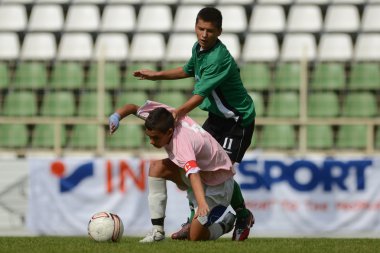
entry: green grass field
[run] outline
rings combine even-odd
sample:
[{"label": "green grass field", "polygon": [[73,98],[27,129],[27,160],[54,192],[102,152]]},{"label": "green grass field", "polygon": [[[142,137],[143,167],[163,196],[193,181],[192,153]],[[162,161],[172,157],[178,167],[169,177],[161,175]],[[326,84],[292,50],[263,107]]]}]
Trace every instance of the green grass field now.
[{"label": "green grass field", "polygon": [[251,238],[243,242],[235,242],[225,238],[214,241],[201,242],[175,241],[168,239],[160,243],[148,244],[142,244],[137,241],[141,238],[131,237],[125,237],[118,243],[99,243],[92,241],[86,237],[0,237],[0,253],[80,253],[117,253],[121,252],[125,253],[132,252],[175,253],[227,253],[231,252],[246,253],[283,253],[327,253],[332,252],[341,253],[375,253],[380,252],[380,239],[337,239],[315,238]]}]

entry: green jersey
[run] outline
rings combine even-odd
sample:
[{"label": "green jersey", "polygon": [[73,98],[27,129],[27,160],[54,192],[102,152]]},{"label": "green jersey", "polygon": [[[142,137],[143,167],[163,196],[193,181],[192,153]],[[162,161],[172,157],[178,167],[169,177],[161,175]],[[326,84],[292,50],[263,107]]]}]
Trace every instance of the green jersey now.
[{"label": "green jersey", "polygon": [[201,51],[197,41],[192,48],[192,56],[183,68],[184,72],[191,76],[195,76],[195,86],[192,94],[204,97],[202,104],[198,107],[203,110],[207,111],[224,118],[232,118],[240,122],[243,127],[251,125],[256,115],[253,101],[244,87],[240,75],[240,71],[235,61],[223,43],[219,39],[214,47],[208,50]]}]

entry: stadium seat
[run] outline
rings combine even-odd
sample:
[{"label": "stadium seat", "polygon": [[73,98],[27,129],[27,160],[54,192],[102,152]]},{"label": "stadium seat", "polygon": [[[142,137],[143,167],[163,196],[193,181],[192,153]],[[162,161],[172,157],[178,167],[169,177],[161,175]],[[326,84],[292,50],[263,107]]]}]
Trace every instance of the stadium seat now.
[{"label": "stadium seat", "polygon": [[105,6],[102,17],[100,26],[100,30],[104,32],[131,32],[135,29],[136,23],[136,14],[133,5],[109,5],[111,4]]},{"label": "stadium seat", "polygon": [[273,34],[269,34],[265,33],[263,34],[248,34],[245,41],[242,51],[242,60],[245,62],[272,62],[276,61],[279,55],[279,48],[276,36]]},{"label": "stadium seat", "polygon": [[64,33],[60,41],[58,48],[58,53],[57,58],[61,61],[86,61],[91,59],[92,57],[93,44],[90,34],[84,33]]},{"label": "stadium seat", "polygon": [[168,92],[170,91],[163,93],[158,93],[154,95],[154,101],[162,103],[172,107],[176,108],[180,106],[186,102],[187,100],[186,96],[181,92],[175,91]]},{"label": "stadium seat", "polygon": [[333,92],[317,92],[315,93],[310,93],[308,99],[308,116],[311,117],[330,117],[334,118],[338,116],[339,116],[340,112],[339,103],[337,95]]},{"label": "stadium seat", "polygon": [[181,1],[179,0],[145,0],[145,2],[143,3],[148,4],[160,4],[173,5],[177,4],[177,2]]},{"label": "stadium seat", "polygon": [[271,80],[271,73],[268,65],[264,63],[246,63],[241,66],[241,68],[240,72],[243,83],[245,87],[248,91],[259,91],[266,90],[270,88]]},{"label": "stadium seat", "polygon": [[304,59],[311,61],[315,60],[316,54],[316,44],[315,37],[311,34],[306,34],[301,33],[297,34],[289,34],[285,35],[282,45],[281,49],[281,53],[280,57],[281,61],[296,61],[298,62]]},{"label": "stadium seat", "polygon": [[0,62],[0,90],[8,87],[10,83],[10,75],[9,71],[8,66],[6,63]]},{"label": "stadium seat", "polygon": [[168,32],[172,27],[172,15],[170,7],[167,5],[143,5],[140,10],[137,19],[137,32]]},{"label": "stadium seat", "polygon": [[255,5],[252,10],[252,12],[249,23],[249,32],[263,32],[280,33],[284,31],[285,27],[285,13],[283,8],[279,5]]},{"label": "stadium seat", "polygon": [[332,2],[331,0],[332,4],[356,4],[360,5],[358,4],[363,4],[367,2],[367,0],[332,0]]},{"label": "stadium seat", "polygon": [[333,131],[330,125],[308,125],[307,128],[307,148],[312,149],[329,149],[333,148],[334,142],[334,138]]},{"label": "stadium seat", "polygon": [[62,30],[64,23],[64,16],[62,7],[58,4],[45,4],[41,5],[34,5],[31,11],[30,18],[29,17],[28,27],[29,31],[50,32],[57,32]]},{"label": "stadium seat", "polygon": [[321,9],[315,5],[292,5],[289,11],[286,28],[288,32],[298,32],[313,33],[317,33],[321,31],[323,22]]},{"label": "stadium seat", "polygon": [[366,148],[367,142],[367,126],[363,125],[341,125],[338,131],[337,138],[337,142],[336,146],[340,149],[362,149]]},{"label": "stadium seat", "polygon": [[366,5],[363,12],[361,26],[361,30],[364,32],[380,32],[380,5]]},{"label": "stadium seat", "polygon": [[174,17],[173,24],[173,31],[176,32],[189,32],[194,33],[194,30],[196,17],[198,13],[204,6],[202,5],[178,5],[178,7]]},{"label": "stadium seat", "polygon": [[345,87],[345,74],[344,65],[340,63],[320,62],[315,65],[315,67],[310,85],[311,88],[317,90],[343,90]]},{"label": "stadium seat", "polygon": [[378,90],[380,87],[380,67],[378,63],[355,63],[351,65],[351,70],[349,73],[349,79],[348,86],[350,89],[365,90],[371,89],[374,90]]},{"label": "stadium seat", "polygon": [[66,16],[64,30],[70,32],[88,32],[95,31],[99,28],[100,20],[100,16],[99,11],[97,6],[89,4],[88,5],[82,4],[84,5],[79,5],[73,4],[75,5],[70,5]]},{"label": "stadium seat", "polygon": [[[50,149],[54,147],[55,145],[55,133],[56,129],[55,128],[56,126],[52,124],[36,124],[34,130],[32,134],[32,138],[31,147],[34,148],[41,148]],[[62,126],[59,126],[60,130],[60,136],[57,137],[60,138],[60,147],[64,147],[65,146],[67,141],[66,134],[66,129],[64,125],[60,125]]]},{"label": "stadium seat", "polygon": [[264,116],[265,112],[265,106],[263,97],[261,93],[257,92],[249,92],[249,94],[253,100],[254,102],[255,109],[256,115],[256,117],[260,117]]},{"label": "stadium seat", "polygon": [[318,50],[318,61],[332,61],[341,62],[350,61],[353,55],[353,47],[351,39],[349,35],[341,33],[335,34],[326,33],[322,35],[319,43]]},{"label": "stadium seat", "polygon": [[76,62],[56,62],[53,66],[52,74],[51,87],[54,89],[81,89],[84,85],[84,72],[81,64]]},{"label": "stadium seat", "polygon": [[3,110],[2,111],[2,115],[7,116],[33,116],[37,115],[37,100],[36,96],[34,92],[28,91],[13,91],[9,93],[8,93],[4,100]]},{"label": "stadium seat", "polygon": [[47,72],[45,64],[41,63],[33,62],[21,62],[17,67],[15,74],[14,87],[18,88],[27,89],[41,89],[46,87],[47,83]]},{"label": "stadium seat", "polygon": [[380,53],[378,49],[379,47],[380,49],[380,36],[377,32],[373,34],[359,34],[356,41],[354,49],[354,60],[357,61],[379,61],[380,59]]},{"label": "stadium seat", "polygon": [[112,135],[107,135],[106,138],[106,146],[107,148],[116,149],[123,149],[127,148],[131,149],[142,148],[144,144],[144,134],[141,125],[133,125],[130,124],[126,125],[120,125],[117,131],[111,136]]},{"label": "stadium seat", "polygon": [[148,61],[152,62],[163,61],[165,54],[165,47],[166,49],[164,38],[162,34],[158,33],[138,33],[133,36],[131,44],[130,53],[130,61]]},{"label": "stadium seat", "polygon": [[295,0],[296,5],[297,4],[299,3],[306,4],[311,4],[324,5],[328,4],[331,0]]},{"label": "stadium seat", "polygon": [[296,137],[294,128],[290,125],[265,125],[259,138],[259,143],[257,146],[264,149],[289,149],[296,148]]},{"label": "stadium seat", "polygon": [[365,117],[365,118],[378,116],[377,107],[376,97],[371,93],[369,92],[353,92],[348,94],[347,94],[343,102],[342,112],[342,116],[347,117]]},{"label": "stadium seat", "polygon": [[244,7],[240,5],[219,5],[215,7],[221,11],[223,18],[223,32],[230,33],[241,33],[246,31],[247,27],[247,19]]},{"label": "stadium seat", "polygon": [[188,115],[192,118],[198,122],[198,124],[203,124],[208,116],[208,112],[200,109],[201,108],[197,107],[190,111]]},{"label": "stadium seat", "polygon": [[[84,92],[79,96],[78,115],[78,116],[83,117],[97,117],[98,115],[98,96],[97,92]],[[102,108],[104,111],[104,116],[108,116],[109,115],[114,111],[112,105],[112,99],[110,94],[109,93],[105,93],[104,95],[104,99]]]},{"label": "stadium seat", "polygon": [[16,60],[19,56],[20,50],[20,46],[19,39],[16,33],[1,32],[0,35],[0,60],[3,61],[12,61]]},{"label": "stadium seat", "polygon": [[124,81],[123,85],[126,89],[131,90],[142,90],[151,91],[156,89],[158,84],[158,82],[157,81],[145,80],[140,80],[132,75],[134,71],[142,69],[157,70],[157,68],[155,64],[151,63],[139,62],[141,63],[137,62],[135,63],[131,63],[127,65],[126,75]]},{"label": "stadium seat", "polygon": [[216,0],[181,0],[181,4],[201,4],[210,5],[215,4]]},{"label": "stadium seat", "polygon": [[129,49],[129,44],[128,39],[126,35],[121,33],[107,33],[105,34],[99,34],[95,42],[94,50],[94,54],[93,56],[94,60],[117,61],[126,61],[128,57]]},{"label": "stadium seat", "polygon": [[68,145],[69,148],[78,149],[94,149],[97,147],[98,133],[98,126],[94,124],[95,125],[85,124],[78,124],[73,126],[71,138],[70,139]]},{"label": "stadium seat", "polygon": [[0,147],[11,148],[24,148],[27,146],[28,142],[28,130],[26,125],[22,124],[0,124]]},{"label": "stadium seat", "polygon": [[[105,89],[117,89],[119,86],[121,82],[121,77],[119,64],[110,62],[106,62],[103,66],[104,67],[103,72],[104,78],[104,82],[103,82]],[[99,65],[95,63],[91,63],[88,75],[87,88],[97,89],[98,83],[98,75],[100,70],[98,68]]]},{"label": "stadium seat", "polygon": [[241,55],[241,51],[240,42],[238,37],[239,36],[233,33],[222,33],[222,34],[219,38],[222,42],[226,46],[228,50],[235,60],[235,61],[239,61]]},{"label": "stadium seat", "polygon": [[115,109],[119,108],[125,105],[126,104],[134,104],[139,106],[144,104],[148,99],[148,95],[145,92],[141,91],[129,91],[121,94],[117,94],[115,105]]},{"label": "stadium seat", "polygon": [[282,92],[280,93],[275,93],[271,94],[269,98],[268,105],[267,116],[270,117],[288,117],[292,118],[300,116],[299,115],[299,97],[297,92]]},{"label": "stadium seat", "polygon": [[58,91],[54,92],[46,93],[43,98],[41,108],[41,116],[63,117],[68,116],[66,117],[74,116],[75,110],[75,105],[74,96],[71,92],[65,91]]},{"label": "stadium seat", "polygon": [[245,5],[249,5],[255,1],[253,0],[219,0],[218,3],[219,4],[232,4]]},{"label": "stadium seat", "polygon": [[186,91],[191,91],[194,87],[195,83],[195,79],[190,77],[191,78],[187,78],[175,80],[162,80],[160,83],[160,90],[164,90],[179,91],[181,90]]},{"label": "stadium seat", "polygon": [[327,10],[325,19],[324,24],[325,24],[324,29],[328,32],[357,32],[359,28],[360,21],[358,9],[353,5],[330,5]]},{"label": "stadium seat", "polygon": [[272,4],[285,5],[290,4],[294,1],[292,0],[257,0],[258,3],[263,4]]},{"label": "stadium seat", "polygon": [[40,61],[49,61],[53,60],[56,56],[56,42],[53,34],[49,33],[29,33],[25,36],[21,51],[21,57],[20,55],[21,60]]},{"label": "stadium seat", "polygon": [[172,33],[169,38],[167,45],[166,54],[166,61],[186,61],[190,59],[192,53],[191,50],[194,44],[197,40],[196,36],[193,31],[193,33]]},{"label": "stadium seat", "polygon": [[86,3],[89,4],[87,3],[96,4],[103,4],[108,0],[72,0],[72,3],[75,4],[82,4]]},{"label": "stadium seat", "polygon": [[144,1],[142,0],[108,0],[109,3],[116,4],[140,4]]},{"label": "stadium seat", "polygon": [[375,136],[375,147],[376,149],[380,149],[380,131],[378,126]]},{"label": "stadium seat", "polygon": [[66,4],[70,2],[72,0],[37,0],[35,1],[39,4],[42,3],[46,4],[44,3],[51,3],[62,4]]},{"label": "stadium seat", "polygon": [[20,4],[3,4],[5,5],[0,5],[0,31],[22,31],[26,29],[28,20],[27,17],[26,7],[24,5]]},{"label": "stadium seat", "polygon": [[274,76],[274,88],[280,90],[298,90],[300,89],[301,81],[301,65],[298,63],[286,63],[282,62],[284,63],[279,63],[276,68]]}]

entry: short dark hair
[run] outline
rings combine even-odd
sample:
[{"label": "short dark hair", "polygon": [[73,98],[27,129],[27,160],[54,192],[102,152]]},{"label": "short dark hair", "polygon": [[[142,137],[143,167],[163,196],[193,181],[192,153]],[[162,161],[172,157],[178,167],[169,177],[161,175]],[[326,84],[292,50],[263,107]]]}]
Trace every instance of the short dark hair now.
[{"label": "short dark hair", "polygon": [[197,24],[199,19],[200,19],[207,22],[212,22],[218,29],[222,29],[222,16],[221,12],[217,9],[213,7],[206,7],[202,9],[201,9],[197,15],[196,22]]},{"label": "short dark hair", "polygon": [[158,107],[158,108],[153,109],[149,114],[145,121],[145,128],[149,130],[156,130],[165,133],[171,128],[175,129],[174,128],[174,118],[171,112],[170,112],[166,109],[162,107]]}]

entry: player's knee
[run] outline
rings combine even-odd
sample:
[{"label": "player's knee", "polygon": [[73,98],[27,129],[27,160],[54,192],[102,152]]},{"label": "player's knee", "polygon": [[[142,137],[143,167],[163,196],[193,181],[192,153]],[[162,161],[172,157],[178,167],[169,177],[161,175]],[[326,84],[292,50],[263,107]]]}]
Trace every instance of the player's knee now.
[{"label": "player's knee", "polygon": [[163,166],[162,161],[158,160],[155,160],[150,162],[149,171],[149,176],[152,177],[160,177],[164,176],[162,174]]}]

